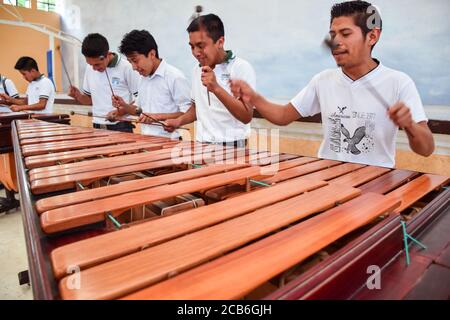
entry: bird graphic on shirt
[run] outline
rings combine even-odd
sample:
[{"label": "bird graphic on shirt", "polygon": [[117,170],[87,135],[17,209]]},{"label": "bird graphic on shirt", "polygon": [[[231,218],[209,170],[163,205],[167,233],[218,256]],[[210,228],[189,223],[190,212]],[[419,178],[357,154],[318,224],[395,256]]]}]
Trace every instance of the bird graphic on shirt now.
[{"label": "bird graphic on shirt", "polygon": [[356,147],[361,141],[365,136],[365,132],[366,128],[365,126],[358,127],[355,131],[353,136],[351,138],[349,131],[345,128],[343,124],[341,124],[341,131],[342,133],[345,137],[343,141],[347,143],[348,143],[347,149],[347,152],[351,152],[352,154],[357,155],[361,153],[361,151]]}]

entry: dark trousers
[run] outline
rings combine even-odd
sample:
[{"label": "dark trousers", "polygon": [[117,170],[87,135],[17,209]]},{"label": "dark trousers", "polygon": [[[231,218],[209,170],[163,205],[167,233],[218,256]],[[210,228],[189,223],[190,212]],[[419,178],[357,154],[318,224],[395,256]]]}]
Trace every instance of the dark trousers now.
[{"label": "dark trousers", "polygon": [[94,123],[93,126],[94,128],[99,129],[105,129],[109,130],[116,131],[131,133],[133,132],[133,128],[135,128],[135,127],[132,123],[128,122],[119,122],[116,124],[106,125],[102,125]]}]

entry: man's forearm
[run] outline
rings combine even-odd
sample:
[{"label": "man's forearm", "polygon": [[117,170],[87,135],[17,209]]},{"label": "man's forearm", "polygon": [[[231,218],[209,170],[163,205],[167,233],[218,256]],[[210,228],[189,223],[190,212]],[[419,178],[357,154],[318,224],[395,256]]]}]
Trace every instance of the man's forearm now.
[{"label": "man's forearm", "polygon": [[283,105],[276,104],[271,102],[267,100],[261,95],[257,94],[252,102],[257,110],[264,118],[277,125],[286,125],[297,119],[302,116],[297,112],[295,110],[291,104]]},{"label": "man's forearm", "polygon": [[410,127],[406,128],[405,132],[408,136],[409,144],[412,150],[418,154],[424,156],[428,156],[432,154],[435,148],[433,135],[429,129],[426,122],[419,123],[413,123]]},{"label": "man's forearm", "polygon": [[89,96],[84,94],[80,94],[76,96],[75,95],[75,100],[76,100],[80,103],[84,105],[92,105],[92,98]]},{"label": "man's forearm", "polygon": [[188,111],[176,119],[179,119],[180,121],[180,126],[182,126],[193,122],[197,119],[196,116],[196,108],[194,103],[188,110]]},{"label": "man's forearm", "polygon": [[248,106],[240,100],[237,99],[226,92],[223,88],[219,86],[217,90],[214,93],[216,96],[224,105],[233,116],[240,121],[245,124],[249,123],[252,119],[253,113],[253,106]]}]

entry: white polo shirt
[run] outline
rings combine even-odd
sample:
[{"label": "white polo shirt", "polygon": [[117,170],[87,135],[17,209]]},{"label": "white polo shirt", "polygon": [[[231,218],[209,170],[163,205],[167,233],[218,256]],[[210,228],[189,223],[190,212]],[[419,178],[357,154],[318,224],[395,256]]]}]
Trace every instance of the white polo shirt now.
[{"label": "white polo shirt", "polygon": [[[142,77],[139,88],[138,105],[142,108],[143,112],[150,113],[170,113],[185,112],[191,107],[190,87],[188,82],[182,72],[173,66],[162,60],[154,74],[147,77]],[[148,125],[142,124],[141,127],[142,134],[169,137],[176,140],[180,135],[178,131],[171,133],[167,132],[161,127],[153,125]]]},{"label": "white polo shirt", "polygon": [[[14,98],[18,98],[19,96],[18,92],[12,80],[9,79],[1,75],[0,80],[0,94],[7,94],[11,97]],[[8,107],[4,107],[0,106],[0,112],[11,112],[11,111]],[[6,88],[6,93],[5,91]]]},{"label": "white polo shirt", "polygon": [[[93,123],[100,124],[114,124],[118,122],[111,122],[105,119],[97,117],[96,116],[106,117],[107,114],[111,111],[116,110],[112,104],[112,95],[106,72],[100,72],[96,71],[89,65],[87,65],[82,90],[82,92],[87,95],[91,96],[92,102]],[[115,53],[117,61],[113,61],[107,68],[109,79],[115,95],[122,97],[125,102],[129,103],[137,96],[139,83],[141,78],[139,74],[133,70],[131,65],[127,60],[122,58],[119,54]]]},{"label": "white polo shirt", "polygon": [[[200,142],[208,142],[212,143],[229,142],[246,139],[250,134],[250,124],[245,124],[241,122],[232,115],[224,105],[213,93],[209,93],[210,99],[210,105],[208,105],[208,99],[207,88],[201,83],[201,67],[197,65],[193,71],[191,97],[196,107],[196,115],[197,119],[196,126],[196,140]],[[234,57],[227,62],[217,65],[214,69],[217,82],[223,88],[231,95],[229,79],[238,79],[246,81],[252,88],[256,89],[256,76],[253,67],[245,60],[238,57]]]},{"label": "white polo shirt", "polygon": [[[340,68],[326,70],[313,77],[311,81],[297,96],[292,99],[291,103],[303,117],[311,116],[318,113],[322,114],[322,124],[324,139],[321,144],[318,156],[323,158],[388,167],[395,167],[396,139],[398,128],[390,119],[387,113],[389,107],[400,101],[405,103],[410,109],[413,119],[416,123],[427,120],[419,94],[414,83],[410,77],[403,73],[386,67],[380,63],[376,68],[363,77],[355,81],[348,77]],[[378,92],[382,99],[377,98],[374,89]]]},{"label": "white polo shirt", "polygon": [[32,105],[38,103],[40,99],[47,99],[45,109],[41,110],[33,110],[34,113],[44,113],[49,114],[53,113],[53,107],[55,96],[55,88],[53,82],[44,75],[41,75],[40,77],[33,81],[29,83],[26,93],[28,100],[27,104]]}]

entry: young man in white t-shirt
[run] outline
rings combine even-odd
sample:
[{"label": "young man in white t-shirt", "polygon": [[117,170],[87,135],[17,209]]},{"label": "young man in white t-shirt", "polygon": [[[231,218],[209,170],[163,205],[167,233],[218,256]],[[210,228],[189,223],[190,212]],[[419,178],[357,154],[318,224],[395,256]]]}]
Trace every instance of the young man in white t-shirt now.
[{"label": "young man in white t-shirt", "polygon": [[188,111],[179,118],[166,120],[168,131],[197,120],[196,131],[196,140],[200,142],[219,144],[227,144],[241,147],[245,145],[250,133],[250,123],[253,113],[253,107],[248,104],[234,98],[231,93],[229,81],[232,78],[245,80],[254,89],[256,85],[256,78],[254,70],[248,62],[238,57],[234,56],[232,52],[224,50],[224,26],[219,17],[213,14],[200,16],[193,20],[187,29],[189,36],[189,42],[193,55],[198,61],[200,65],[195,66],[193,71],[191,96],[192,104]]},{"label": "young man in white t-shirt", "polygon": [[9,106],[12,103],[8,103],[7,100],[9,98],[18,98],[19,94],[12,80],[7,78],[7,77],[0,74],[0,112],[11,112]]},{"label": "young man in white t-shirt", "polygon": [[244,82],[232,80],[232,90],[234,95],[255,106],[262,116],[277,125],[286,125],[300,118],[321,113],[324,137],[319,152],[319,157],[323,158],[390,167],[395,167],[396,136],[399,127],[405,129],[411,149],[418,154],[425,156],[431,155],[434,149],[434,142],[420,98],[414,83],[406,74],[386,67],[371,56],[372,49],[379,39],[381,32],[381,18],[377,9],[369,3],[362,1],[352,1],[333,5],[331,12],[330,30],[332,54],[339,68],[326,70],[316,75],[304,89],[286,105],[279,105],[269,102]]},{"label": "young man in white t-shirt", "polygon": [[25,80],[29,82],[26,93],[26,98],[19,98],[16,90],[16,97],[4,95],[2,97],[5,102],[10,105],[10,110],[14,112],[27,111],[31,111],[35,113],[53,113],[53,105],[55,97],[55,88],[53,82],[38,71],[39,69],[36,61],[30,57],[26,56],[19,58],[14,68],[19,71]]},{"label": "young man in white t-shirt", "polygon": [[68,94],[82,104],[87,105],[92,105],[93,121],[94,128],[100,128],[117,131],[128,132],[132,132],[134,126],[129,122],[108,121],[107,117],[108,113],[114,110],[113,101],[114,96],[120,97],[129,103],[135,97],[137,97],[140,78],[139,74],[134,71],[129,62],[124,59],[117,53],[110,52],[108,42],[105,37],[97,33],[93,33],[85,37],[82,44],[82,53],[85,57],[87,64],[82,90],[72,86]]},{"label": "young man in white t-shirt", "polygon": [[117,110],[110,112],[109,117],[114,118],[128,114],[133,115],[140,115],[141,127],[142,134],[167,137],[174,139],[179,139],[180,135],[178,131],[168,133],[164,128],[153,123],[156,121],[163,121],[181,116],[188,110],[191,105],[190,90],[189,84],[182,72],[159,57],[158,48],[157,44],[153,36],[146,30],[134,30],[125,35],[119,48],[120,52],[125,55],[132,66],[142,77],[139,88],[139,96],[136,104],[126,103],[121,97],[115,97],[113,102]]}]

